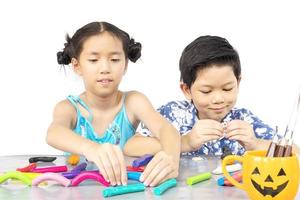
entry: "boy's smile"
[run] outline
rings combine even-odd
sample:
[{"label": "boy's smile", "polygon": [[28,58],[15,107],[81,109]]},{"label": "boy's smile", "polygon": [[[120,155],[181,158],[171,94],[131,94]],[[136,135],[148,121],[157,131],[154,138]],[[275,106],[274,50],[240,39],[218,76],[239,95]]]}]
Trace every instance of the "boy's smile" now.
[{"label": "boy's smile", "polygon": [[232,67],[228,65],[224,65],[220,66],[213,65],[201,70],[197,72],[197,76],[195,81],[190,88],[184,87],[183,85],[182,89],[185,95],[188,99],[192,100],[195,106],[198,111],[198,115],[199,119],[211,119],[221,121],[228,113],[232,109],[236,102],[237,98],[239,82],[236,78],[233,71]]}]

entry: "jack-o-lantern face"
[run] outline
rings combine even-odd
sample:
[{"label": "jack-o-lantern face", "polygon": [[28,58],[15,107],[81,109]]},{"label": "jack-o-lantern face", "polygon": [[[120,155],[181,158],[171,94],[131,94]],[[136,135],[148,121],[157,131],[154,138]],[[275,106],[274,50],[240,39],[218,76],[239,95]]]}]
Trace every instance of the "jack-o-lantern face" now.
[{"label": "jack-o-lantern face", "polygon": [[287,180],[287,177],[285,172],[283,168],[280,168],[280,169],[276,177],[271,178],[273,177],[269,174],[267,174],[265,175],[262,171],[262,174],[259,170],[257,166],[253,171],[252,173],[251,180],[252,184],[257,191],[264,196],[270,195],[270,196],[274,197],[279,194],[279,193],[285,189],[289,182],[289,180]]}]

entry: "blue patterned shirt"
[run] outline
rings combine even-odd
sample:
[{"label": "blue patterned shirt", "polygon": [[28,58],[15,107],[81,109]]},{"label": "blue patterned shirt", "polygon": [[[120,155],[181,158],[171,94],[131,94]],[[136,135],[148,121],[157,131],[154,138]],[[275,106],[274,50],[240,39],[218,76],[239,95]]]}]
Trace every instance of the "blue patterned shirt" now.
[{"label": "blue patterned shirt", "polygon": [[[197,115],[197,111],[195,107],[191,102],[185,101],[172,101],[158,108],[158,110],[162,116],[166,118],[180,133],[182,135],[188,133],[194,126],[198,119]],[[246,121],[252,125],[255,135],[257,138],[269,140],[273,138],[275,132],[272,128],[261,121],[258,117],[253,114],[248,110],[243,108],[239,109],[234,107],[224,118],[221,122],[228,122],[232,120],[242,120]],[[221,138],[223,139],[210,141],[201,146],[197,151],[190,152],[182,154],[195,155],[222,155],[222,148],[225,146],[229,147],[233,154],[240,155],[244,154],[245,149],[238,141],[234,140],[229,140],[225,138]],[[141,123],[137,131],[141,134],[145,136],[151,136],[151,133],[145,125]]]}]

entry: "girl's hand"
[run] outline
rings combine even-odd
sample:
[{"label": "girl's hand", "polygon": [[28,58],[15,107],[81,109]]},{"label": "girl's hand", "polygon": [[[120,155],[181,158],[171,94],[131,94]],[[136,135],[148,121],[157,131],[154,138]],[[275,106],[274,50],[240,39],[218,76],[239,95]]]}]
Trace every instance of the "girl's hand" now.
[{"label": "girl's hand", "polygon": [[179,171],[179,160],[174,158],[174,157],[169,155],[163,151],[159,151],[153,158],[146,167],[144,172],[143,173],[140,178],[140,181],[145,183],[144,184],[147,186],[155,186],[169,179],[178,177]]},{"label": "girl's hand", "polygon": [[100,172],[106,180],[110,182],[111,185],[117,185],[115,184],[122,185],[120,184],[127,185],[127,176],[125,160],[122,152],[119,146],[110,144],[109,143],[105,143],[103,144],[96,144],[89,148],[88,149],[85,154],[86,158],[90,161],[94,162],[97,166],[98,167]]},{"label": "girl's hand", "polygon": [[204,120],[200,120],[196,122],[190,133],[187,134],[188,140],[189,145],[195,150],[199,149],[203,144],[209,141],[218,139],[223,136],[223,132],[224,132],[222,124],[220,122],[213,120],[206,119]]},{"label": "girl's hand", "polygon": [[248,122],[241,120],[232,120],[234,121],[230,121],[225,129],[226,135],[225,133],[225,137],[231,140],[236,140],[240,142],[244,147],[247,150],[253,150],[255,149],[257,144],[258,144],[258,140],[255,135],[252,127]]}]

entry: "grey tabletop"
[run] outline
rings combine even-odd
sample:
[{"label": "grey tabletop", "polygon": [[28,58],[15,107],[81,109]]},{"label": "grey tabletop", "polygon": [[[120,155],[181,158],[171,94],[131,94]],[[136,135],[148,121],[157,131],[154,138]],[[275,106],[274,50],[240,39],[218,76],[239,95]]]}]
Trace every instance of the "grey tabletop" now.
[{"label": "grey tabletop", "polygon": [[[220,160],[217,158],[209,157],[199,161],[192,160],[191,157],[182,157],[180,164],[180,174],[177,179],[178,183],[176,187],[170,189],[160,196],[155,196],[152,188],[148,187],[144,192],[140,192],[121,195],[110,197],[107,199],[132,199],[136,200],[141,199],[166,199],[170,200],[183,199],[194,199],[225,200],[248,199],[245,192],[235,187],[223,187],[217,185],[217,180],[221,175],[213,175],[211,179],[194,185],[190,186],[185,183],[186,178],[201,173],[210,172],[216,168],[220,164]],[[97,182],[92,180],[83,181],[79,186],[73,187],[65,187],[54,182],[44,186],[35,186],[29,187],[18,182],[8,182],[0,184],[0,199],[34,199],[39,200],[44,199],[51,200],[70,199],[74,200],[87,199],[104,199],[102,195],[102,191],[105,187],[101,185]],[[16,170],[14,169],[28,165],[28,159],[33,156],[27,155],[21,155],[19,156],[4,156],[0,157],[0,173]],[[66,165],[66,157],[62,156],[55,156],[58,158],[52,163],[39,163],[38,167],[42,166],[57,165]],[[88,170],[95,169],[95,166],[91,163],[89,163],[87,168]],[[126,158],[127,165],[132,162],[133,158]],[[296,199],[300,199],[299,191]],[[72,166],[68,165],[68,169],[72,169]],[[135,181],[129,181],[129,183],[135,183]]]}]

